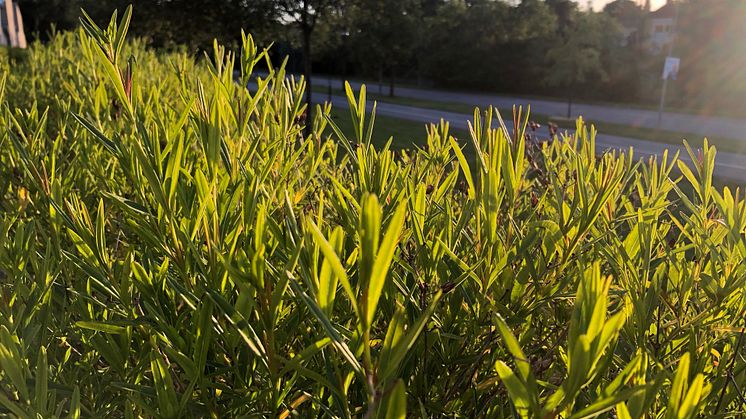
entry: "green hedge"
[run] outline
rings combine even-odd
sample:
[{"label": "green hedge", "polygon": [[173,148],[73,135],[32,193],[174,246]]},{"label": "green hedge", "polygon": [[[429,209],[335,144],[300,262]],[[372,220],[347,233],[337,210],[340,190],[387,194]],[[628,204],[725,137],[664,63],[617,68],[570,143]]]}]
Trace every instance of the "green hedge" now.
[{"label": "green hedge", "polygon": [[[514,130],[500,125],[492,111],[474,113],[470,139],[454,139],[445,123],[429,126],[420,149],[398,152],[370,145],[373,114],[366,111],[365,91],[347,91],[353,129],[339,130],[323,106],[306,122],[302,83],[289,80],[281,67],[246,90],[254,65],[269,58],[246,36],[237,56],[216,46],[214,55],[196,64],[183,54],[160,55],[124,40],[129,13],[103,31],[88,22],[80,32],[57,35],[47,46],[35,45],[0,78],[3,117],[0,148],[0,415],[23,417],[236,417],[403,417],[639,417],[653,415],[675,418],[743,414],[746,368],[743,339],[746,269],[746,202],[739,192],[711,186],[715,150],[705,144],[691,169],[672,156],[638,162],[631,151],[597,153],[593,132],[579,122],[577,133],[538,145],[518,113]],[[303,136],[303,124],[311,124],[311,135]]]}]

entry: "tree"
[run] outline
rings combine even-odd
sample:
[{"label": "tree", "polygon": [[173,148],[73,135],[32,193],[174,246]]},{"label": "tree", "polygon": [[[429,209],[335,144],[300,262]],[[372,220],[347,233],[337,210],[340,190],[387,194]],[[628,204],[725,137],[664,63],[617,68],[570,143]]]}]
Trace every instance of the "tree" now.
[{"label": "tree", "polygon": [[77,26],[77,21],[81,3],[79,0],[18,0],[17,4],[21,8],[24,21],[24,26],[29,37],[46,39],[51,28],[54,27],[58,30],[68,30]]},{"label": "tree", "polygon": [[604,6],[603,11],[617,18],[624,19],[631,18],[639,20],[643,14],[643,9],[634,0],[614,0]]},{"label": "tree", "polygon": [[746,95],[746,49],[744,42],[746,38],[746,3],[742,0],[691,0],[681,3],[679,20],[674,47],[674,55],[681,57],[681,69],[675,84],[680,105],[697,108],[707,112],[725,109],[738,114],[745,114],[744,99]]},{"label": "tree", "polygon": [[566,88],[568,100],[567,117],[572,118],[572,103],[576,88],[590,77],[595,76],[603,78],[606,74],[603,68],[601,60],[601,42],[603,28],[600,21],[594,13],[575,13],[573,21],[566,28],[565,33],[549,51],[547,57],[550,67],[550,71],[546,79],[547,83],[552,86],[562,86]]},{"label": "tree", "polygon": [[648,68],[652,63],[642,46],[642,36],[645,32],[644,27],[645,17],[640,6],[629,0],[617,0],[601,13],[595,15],[604,29],[600,40],[602,64],[607,73],[607,77],[595,80],[594,91],[601,93],[603,98],[611,98],[615,100],[636,102],[640,100],[640,94],[652,90],[643,87],[651,80],[645,75],[650,73]]},{"label": "tree", "polygon": [[571,0],[546,0],[546,4],[552,9],[557,17],[559,26],[559,31],[562,35],[572,24],[573,17],[578,14],[578,7],[577,3]]},{"label": "tree", "polygon": [[297,25],[301,33],[304,67],[303,74],[306,81],[306,103],[307,107],[306,114],[307,122],[305,126],[305,132],[307,136],[310,132],[312,109],[312,36],[318,21],[341,4],[343,0],[278,0],[277,3],[284,18],[285,18]]},{"label": "tree", "polygon": [[397,73],[400,67],[411,61],[417,38],[416,28],[421,10],[418,0],[357,0],[353,41],[360,52],[360,60],[364,66],[377,66],[380,75],[385,71],[389,77],[389,96],[394,96]]},{"label": "tree", "polygon": [[541,64],[545,59],[549,47],[553,45],[557,34],[558,25],[556,16],[544,1],[536,0],[522,0],[517,6],[510,9],[507,18],[510,23],[505,25],[507,31],[494,47],[495,54],[500,58],[495,70],[498,82],[495,87],[503,91],[521,93],[535,93],[542,87],[540,81],[545,76],[545,69]]},{"label": "tree", "polygon": [[438,84],[451,87],[492,88],[501,80],[499,76],[505,64],[502,60],[504,42],[509,39],[509,33],[514,23],[510,19],[511,6],[502,2],[482,0],[448,1],[440,7],[436,16],[432,18],[422,59],[425,69],[424,73]]},{"label": "tree", "polygon": [[45,41],[52,26],[59,30],[67,30],[77,27],[82,8],[96,21],[106,25],[113,9],[123,11],[131,2],[135,6],[130,29],[133,36],[146,39],[152,46],[169,48],[184,47],[192,53],[212,48],[214,38],[224,44],[236,44],[240,39],[241,28],[251,33],[258,42],[269,39],[278,19],[274,0],[212,0],[208,3],[196,0],[19,0],[19,6],[23,9],[24,22],[29,34]]}]

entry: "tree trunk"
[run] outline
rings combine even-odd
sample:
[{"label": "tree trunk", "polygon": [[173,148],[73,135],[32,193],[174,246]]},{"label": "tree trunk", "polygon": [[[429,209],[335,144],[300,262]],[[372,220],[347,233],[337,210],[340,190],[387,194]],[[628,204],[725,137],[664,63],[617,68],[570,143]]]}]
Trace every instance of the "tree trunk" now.
[{"label": "tree trunk", "polygon": [[311,45],[311,30],[308,26],[304,24],[303,33],[303,44],[304,76],[306,83],[306,114],[304,130],[304,135],[309,136],[311,132],[312,118],[312,114],[313,110],[312,105],[312,68]]},{"label": "tree trunk", "polygon": [[416,79],[417,87],[420,87],[420,89],[423,85],[423,80],[421,71],[421,67],[419,61],[417,62]]},{"label": "tree trunk", "polygon": [[395,79],[396,77],[394,68],[391,68],[390,72],[389,87],[389,96],[394,98],[395,94]]},{"label": "tree trunk", "polygon": [[384,80],[383,71],[383,67],[381,66],[379,67],[378,76],[378,94],[381,95],[382,93],[382,87]]}]

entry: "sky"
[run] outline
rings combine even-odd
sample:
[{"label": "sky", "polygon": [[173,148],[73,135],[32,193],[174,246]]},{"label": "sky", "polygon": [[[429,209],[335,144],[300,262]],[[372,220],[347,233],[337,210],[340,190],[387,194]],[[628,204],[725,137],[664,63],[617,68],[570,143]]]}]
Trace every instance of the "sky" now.
[{"label": "sky", "polygon": [[[592,0],[593,4],[594,10],[601,10],[605,4],[609,3],[612,0]],[[654,10],[665,4],[666,0],[651,0],[651,6],[653,10]],[[585,6],[587,4],[587,0],[575,0]],[[642,3],[644,4],[644,0]]]}]

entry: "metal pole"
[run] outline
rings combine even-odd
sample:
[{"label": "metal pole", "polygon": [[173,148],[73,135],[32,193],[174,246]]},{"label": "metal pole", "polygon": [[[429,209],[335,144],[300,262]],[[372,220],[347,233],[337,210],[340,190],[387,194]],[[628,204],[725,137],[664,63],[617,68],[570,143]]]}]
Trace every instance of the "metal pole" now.
[{"label": "metal pole", "polygon": [[659,107],[657,128],[660,129],[661,127],[662,119],[662,115],[664,108],[668,81],[668,77],[667,74],[663,81],[663,84],[661,92]]},{"label": "metal pole", "polygon": [[[663,110],[664,111],[668,80],[668,74],[664,74],[663,87],[662,85],[658,114],[658,129],[662,128],[661,127]],[[675,9],[675,15],[674,20],[672,26],[672,37],[671,41],[668,46],[668,51],[667,58],[672,56],[673,52],[673,46],[676,38],[677,32],[677,25],[679,17],[679,5],[678,1],[674,0]]]}]

